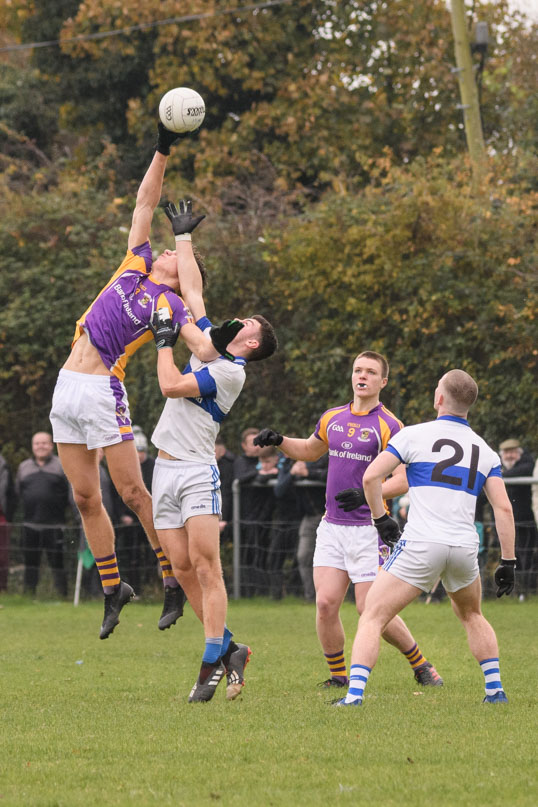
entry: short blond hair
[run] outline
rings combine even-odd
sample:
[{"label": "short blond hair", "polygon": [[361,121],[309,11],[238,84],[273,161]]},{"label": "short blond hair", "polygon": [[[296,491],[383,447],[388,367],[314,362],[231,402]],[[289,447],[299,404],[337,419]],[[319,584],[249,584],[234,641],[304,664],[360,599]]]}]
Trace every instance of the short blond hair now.
[{"label": "short blond hair", "polygon": [[478,396],[478,388],[477,384],[470,374],[460,369],[454,369],[447,372],[441,379],[443,390],[455,409],[466,413],[475,402]]}]

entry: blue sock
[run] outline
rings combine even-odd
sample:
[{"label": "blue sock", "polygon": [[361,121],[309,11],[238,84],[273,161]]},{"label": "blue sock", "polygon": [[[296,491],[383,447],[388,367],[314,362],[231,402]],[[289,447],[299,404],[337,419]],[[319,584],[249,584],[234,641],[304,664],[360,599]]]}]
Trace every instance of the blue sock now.
[{"label": "blue sock", "polygon": [[485,678],[485,692],[486,696],[491,695],[503,690],[500,675],[499,658],[490,658],[480,662],[480,665]]},{"label": "blue sock", "polygon": [[352,664],[350,669],[349,684],[348,692],[345,699],[347,704],[358,700],[362,702],[364,691],[371,669],[364,665]]},{"label": "blue sock", "polygon": [[221,656],[221,649],[223,638],[221,637],[206,637],[205,649],[202,661],[202,663],[211,664],[215,664]]},{"label": "blue sock", "polygon": [[225,624],[224,630],[224,634],[220,653],[221,657],[224,656],[229,646],[233,635],[231,631],[230,631]]}]

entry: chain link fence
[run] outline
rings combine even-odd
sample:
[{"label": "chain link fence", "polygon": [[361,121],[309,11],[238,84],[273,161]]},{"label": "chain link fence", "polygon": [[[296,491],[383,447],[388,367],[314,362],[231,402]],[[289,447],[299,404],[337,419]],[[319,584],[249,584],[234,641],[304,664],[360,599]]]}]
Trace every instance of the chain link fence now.
[{"label": "chain link fence", "polygon": [[[269,596],[275,599],[290,595],[312,600],[311,563],[315,540],[315,530],[320,517],[309,516],[308,526],[298,519],[291,521],[273,520],[261,521],[241,519],[241,497],[248,494],[248,489],[259,485],[242,485],[236,480],[233,484],[233,523],[221,540],[221,554],[224,576],[229,595],[235,599],[253,596]],[[33,525],[14,523],[0,525],[0,592],[23,594],[39,598],[85,599],[102,596],[99,576],[79,525]],[[140,525],[115,525],[116,547],[121,577],[132,585],[139,596],[149,600],[161,600],[162,594],[159,565]],[[537,593],[538,557],[535,522],[517,522],[516,552],[518,559],[515,596],[525,597]],[[478,527],[480,536],[479,560],[485,597],[494,596],[493,572],[500,558],[500,549],[493,520],[490,513]],[[538,484],[538,478],[510,479],[510,484]],[[297,486],[324,487],[323,483],[306,480],[295,482]],[[442,588],[433,594],[433,600],[442,595]]]}]

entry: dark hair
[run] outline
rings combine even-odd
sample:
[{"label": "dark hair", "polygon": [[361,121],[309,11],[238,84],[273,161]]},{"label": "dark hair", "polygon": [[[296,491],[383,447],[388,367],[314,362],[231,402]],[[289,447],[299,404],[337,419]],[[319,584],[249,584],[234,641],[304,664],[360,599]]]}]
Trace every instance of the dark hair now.
[{"label": "dark hair", "polygon": [[275,331],[271,323],[261,315],[253,315],[252,319],[258,322],[261,326],[261,330],[259,342],[259,346],[251,351],[247,358],[249,362],[262,360],[271,356],[277,350],[278,344]]},{"label": "dark hair", "polygon": [[357,356],[355,360],[362,357],[363,357],[378,361],[381,366],[382,372],[382,378],[388,378],[389,374],[389,365],[387,359],[381,354],[377,352],[368,350],[362,352]]}]

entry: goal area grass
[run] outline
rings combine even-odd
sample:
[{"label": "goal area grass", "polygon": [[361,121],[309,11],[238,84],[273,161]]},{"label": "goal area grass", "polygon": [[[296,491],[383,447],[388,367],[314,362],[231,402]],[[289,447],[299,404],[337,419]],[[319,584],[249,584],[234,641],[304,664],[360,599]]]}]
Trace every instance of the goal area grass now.
[{"label": "goal area grass", "polygon": [[[190,608],[171,630],[158,631],[159,605],[134,602],[123,609],[120,624],[105,642],[98,639],[103,603],[83,602],[79,605],[0,596],[1,675],[0,804],[11,807],[184,806],[277,807],[330,805],[497,806],[536,805],[537,644],[538,599],[519,602],[515,598],[485,601],[483,607],[499,638],[502,677],[509,705],[483,705],[483,675],[468,649],[465,634],[446,601],[436,604],[412,603],[402,614],[421,649],[445,680],[442,689],[418,687],[407,660],[386,644],[368,683],[363,707],[337,710],[328,703],[338,693],[317,686],[329,672],[316,638],[314,606],[292,598],[277,602],[255,599],[230,602],[228,623],[238,641],[250,644],[253,652],[245,673],[246,685],[237,701],[227,702],[223,681],[209,704],[188,704],[187,699],[198,672],[204,633]],[[341,612],[347,636],[346,659],[348,665],[357,619],[353,605],[346,601]]]}]

